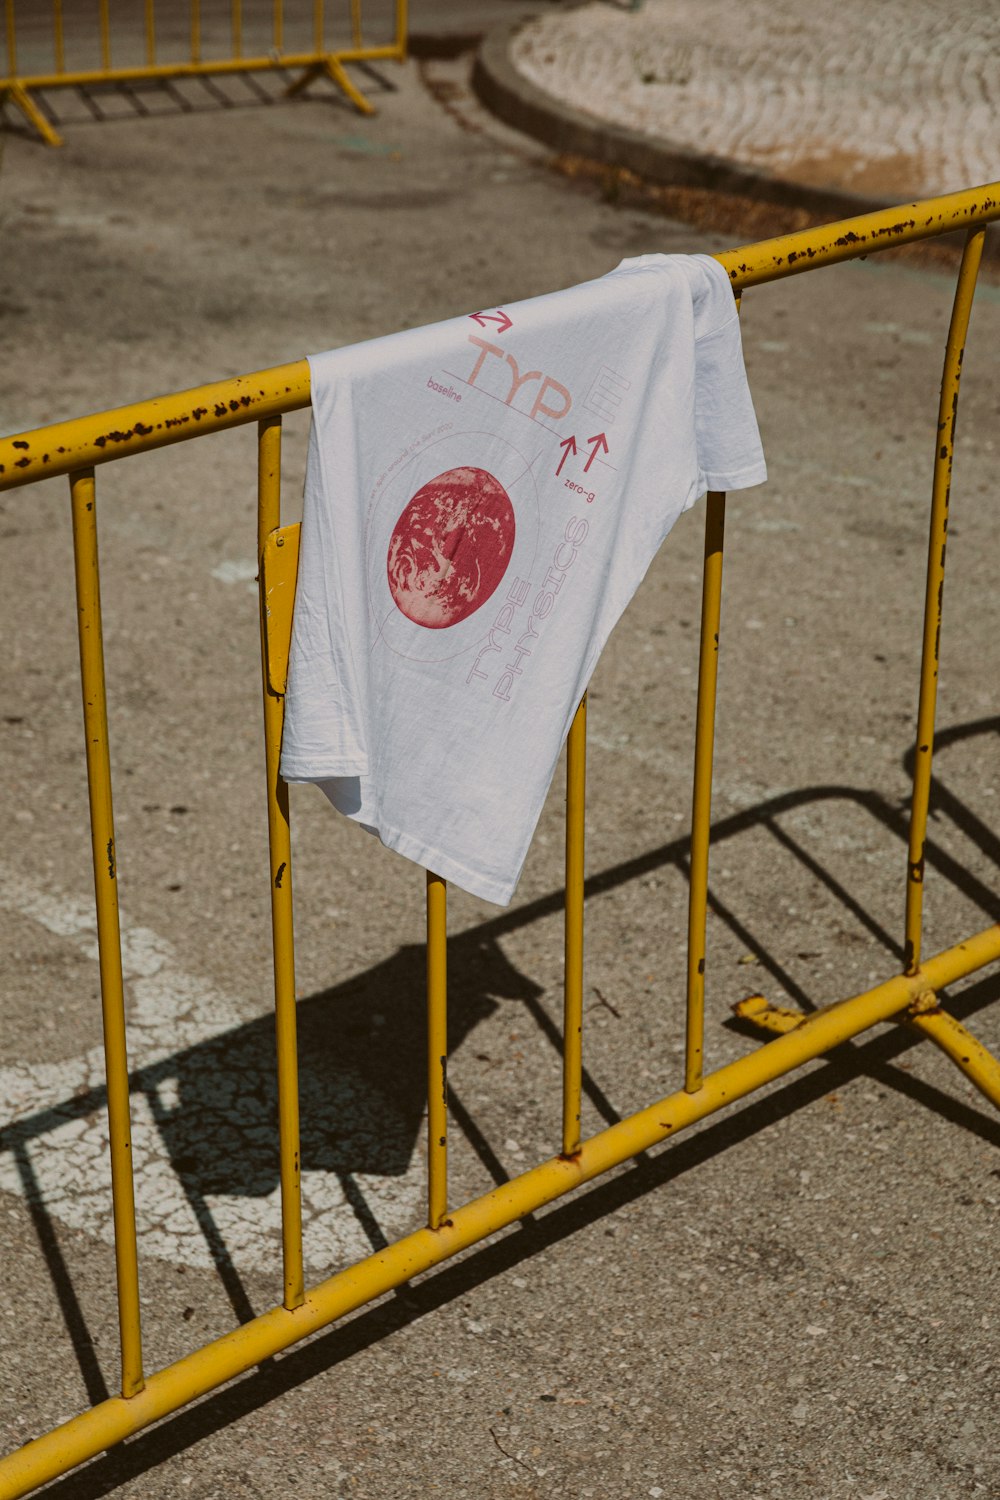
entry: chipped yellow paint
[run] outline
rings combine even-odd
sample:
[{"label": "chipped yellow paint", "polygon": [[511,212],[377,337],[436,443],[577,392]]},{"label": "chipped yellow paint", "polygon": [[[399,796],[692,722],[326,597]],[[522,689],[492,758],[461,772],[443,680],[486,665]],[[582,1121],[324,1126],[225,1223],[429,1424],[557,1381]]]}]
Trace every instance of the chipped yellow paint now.
[{"label": "chipped yellow paint", "polygon": [[779,237],[714,256],[724,266],[736,291],[824,266],[862,257],[886,249],[990,222],[1000,217],[1000,181],[975,188],[890,208]]}]

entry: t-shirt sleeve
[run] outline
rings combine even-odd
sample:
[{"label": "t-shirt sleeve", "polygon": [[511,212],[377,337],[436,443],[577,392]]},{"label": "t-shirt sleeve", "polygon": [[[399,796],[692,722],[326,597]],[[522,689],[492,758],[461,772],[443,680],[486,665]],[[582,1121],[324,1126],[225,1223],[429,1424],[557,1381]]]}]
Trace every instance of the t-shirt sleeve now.
[{"label": "t-shirt sleeve", "polygon": [[695,299],[695,432],[699,472],[699,492],[747,488],[763,482],[767,476],[761,440],[744,367],[739,320],[726,270],[710,256],[692,257],[703,268],[704,282]]}]

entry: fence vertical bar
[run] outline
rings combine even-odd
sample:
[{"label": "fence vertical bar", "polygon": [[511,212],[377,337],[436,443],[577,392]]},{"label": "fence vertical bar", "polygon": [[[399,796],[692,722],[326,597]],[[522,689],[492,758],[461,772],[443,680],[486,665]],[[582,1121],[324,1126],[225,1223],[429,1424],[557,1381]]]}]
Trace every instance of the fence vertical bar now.
[{"label": "fence vertical bar", "polygon": [[137,1248],[123,980],[101,608],[94,469],[74,471],[70,483],[79,641],[95,893],[107,1089],[120,1336],[122,1396],[134,1396],[144,1388],[140,1319]]},{"label": "fence vertical bar", "polygon": [[920,964],[925,863],[924,852],[931,782],[941,631],[949,504],[961,370],[977,276],[985,237],[985,226],[971,226],[967,234],[956,287],[944,357],[938,415],[929,534],[917,724],[909,837],[905,913],[904,972],[914,973]]},{"label": "fence vertical bar", "polygon": [[352,46],[357,49],[362,47],[361,0],[351,0],[350,10],[351,16]]},{"label": "fence vertical bar", "polygon": [[[285,700],[268,685],[266,619],[263,570],[261,565],[260,619],[266,776],[278,1094],[280,1181],[283,1253],[284,1305],[289,1311],[302,1305],[305,1296],[302,1239],[299,1101],[290,825],[288,785],[278,775]],[[282,418],[276,415],[258,423],[258,559],[261,563],[267,537],[280,525],[280,477]]]},{"label": "fence vertical bar", "polygon": [[231,0],[231,26],[233,57],[239,60],[242,56],[242,0]]},{"label": "fence vertical bar", "polygon": [[314,0],[314,52],[320,56],[324,51],[324,34],[325,30],[324,19],[324,7],[323,0]]},{"label": "fence vertical bar", "polygon": [[685,1090],[691,1094],[702,1088],[708,869],[716,697],[717,683],[725,512],[725,493],[709,492],[707,496],[692,817],[688,934],[686,1043],[685,1048]]},{"label": "fence vertical bar", "polygon": [[283,50],[283,5],[282,0],[274,0],[273,11],[273,46],[276,53],[280,54]]},{"label": "fence vertical bar", "polygon": [[65,54],[64,43],[63,10],[62,0],[54,0],[53,9],[54,43],[54,55],[56,70],[60,74],[65,71]]},{"label": "fence vertical bar", "polygon": [[199,63],[201,59],[201,27],[200,0],[191,0],[190,45],[190,59],[193,64]]},{"label": "fence vertical bar", "polygon": [[407,52],[408,0],[396,0],[395,43],[400,61],[405,61]]},{"label": "fence vertical bar", "polygon": [[99,18],[100,22],[100,36],[102,67],[104,71],[108,71],[111,66],[110,25],[108,0],[100,0]]},{"label": "fence vertical bar", "polygon": [[574,716],[567,742],[566,865],[564,952],[563,1093],[562,1153],[565,1158],[579,1154],[581,1143],[582,1045],[585,830],[586,742],[587,701],[585,694]]},{"label": "fence vertical bar", "polygon": [[426,874],[427,918],[427,1047],[428,1139],[428,1228],[437,1230],[445,1223],[447,1216],[447,937],[446,927],[447,891],[445,880],[428,870]]},{"label": "fence vertical bar", "polygon": [[12,78],[17,77],[17,59],[16,30],[14,6],[14,0],[5,0],[5,34],[7,57],[7,65],[8,76]]},{"label": "fence vertical bar", "polygon": [[155,19],[155,0],[145,0],[145,27],[146,57],[148,66],[153,67],[156,62]]}]

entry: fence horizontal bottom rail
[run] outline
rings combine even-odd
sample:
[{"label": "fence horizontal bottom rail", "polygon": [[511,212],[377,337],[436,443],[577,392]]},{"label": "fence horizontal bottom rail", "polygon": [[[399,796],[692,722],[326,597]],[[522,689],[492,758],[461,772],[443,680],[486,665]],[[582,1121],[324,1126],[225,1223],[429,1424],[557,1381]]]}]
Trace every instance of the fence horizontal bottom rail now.
[{"label": "fence horizontal bottom rail", "polygon": [[0,78],[0,91],[13,88],[32,89],[81,86],[152,80],[255,71],[307,68],[333,61],[346,63],[400,60],[402,50],[395,43],[358,49],[351,48],[294,53],[199,60],[70,71]]},{"label": "fence horizontal bottom rail", "polygon": [[14,1500],[236,1377],[365,1304],[569,1192],[877,1024],[899,1015],[929,990],[937,991],[1000,958],[1000,924],[995,924],[924,962],[913,975],[897,975],[871,989],[807,1017],[792,1030],[705,1077],[700,1090],[672,1094],[589,1138],[573,1158],[554,1157],[451,1213],[439,1230],[421,1229],[318,1284],[297,1309],[275,1308],[149,1377],[143,1389],[131,1398],[114,1397],[31,1442],[0,1462],[0,1488],[7,1500]]}]

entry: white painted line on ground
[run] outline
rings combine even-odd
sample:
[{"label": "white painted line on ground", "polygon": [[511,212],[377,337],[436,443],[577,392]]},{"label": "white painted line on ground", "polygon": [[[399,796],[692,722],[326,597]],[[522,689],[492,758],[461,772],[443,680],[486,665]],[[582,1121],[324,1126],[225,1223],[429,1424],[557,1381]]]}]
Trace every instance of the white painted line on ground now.
[{"label": "white painted line on ground", "polygon": [[[192,1266],[211,1266],[213,1227],[236,1269],[273,1269],[280,1261],[280,1196],[277,1181],[277,1137],[270,1065],[271,1016],[246,1021],[237,1002],[202,977],[183,970],[171,944],[149,929],[131,924],[122,916],[122,947],[129,1008],[128,1031],[138,1228],[141,1252]],[[307,1262],[316,1270],[327,1271],[367,1253],[372,1246],[344,1192],[363,1199],[388,1239],[415,1225],[422,1193],[420,1153],[393,1109],[357,1072],[344,1070],[324,1079],[306,1072],[302,1090],[302,1120],[319,1120],[334,1151],[332,1170],[303,1171],[303,1219]],[[102,1047],[58,1062],[11,1062],[0,1069],[0,1093],[6,1118],[0,1132],[0,1189],[23,1195],[26,1185],[17,1154],[26,1154],[36,1185],[29,1190],[60,1221],[110,1242],[113,1238]],[[0,907],[30,920],[98,960],[93,902],[50,894],[0,863]],[[370,1162],[381,1155],[391,1163],[388,1172],[355,1172],[351,1162]]]}]

